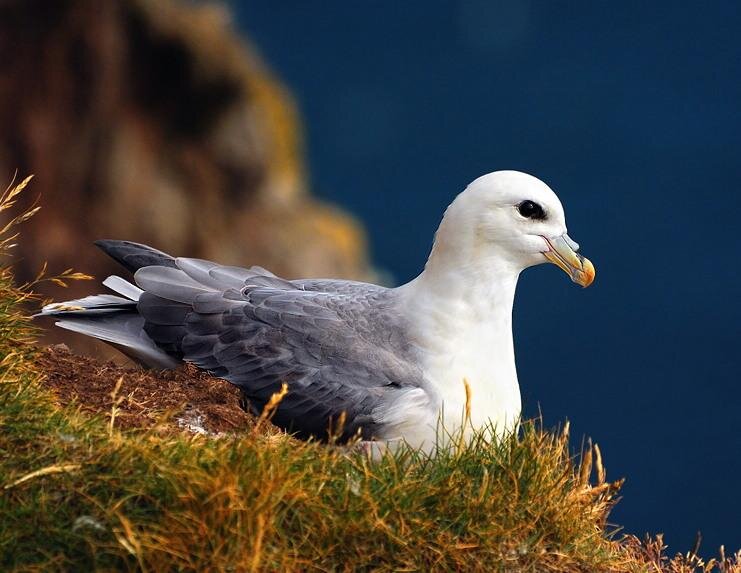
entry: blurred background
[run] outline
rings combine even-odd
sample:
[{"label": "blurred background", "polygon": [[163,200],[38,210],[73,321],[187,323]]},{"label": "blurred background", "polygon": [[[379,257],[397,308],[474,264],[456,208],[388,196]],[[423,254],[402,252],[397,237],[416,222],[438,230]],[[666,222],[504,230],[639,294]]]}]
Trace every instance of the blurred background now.
[{"label": "blurred background", "polygon": [[498,169],[520,169],[544,179],[565,203],[570,233],[597,266],[597,281],[582,291],[551,265],[528,270],[521,278],[514,315],[519,376],[527,416],[542,412],[547,426],[571,419],[573,436],[590,435],[602,448],[610,478],[627,477],[624,496],[611,518],[633,534],[664,532],[672,550],[687,551],[702,530],[704,553],[741,546],[740,330],[741,324],[738,217],[741,206],[741,4],[737,2],[544,2],[505,0],[322,2],[236,0],[226,4],[155,0],[0,0],[0,178],[35,172],[43,209],[24,234],[19,270],[28,278],[47,260],[54,271],[71,266],[100,275],[114,269],[89,244],[96,237],[128,238],[178,253],[240,264],[259,264],[289,276],[338,276],[403,283],[420,273],[444,208],[474,177]]}]

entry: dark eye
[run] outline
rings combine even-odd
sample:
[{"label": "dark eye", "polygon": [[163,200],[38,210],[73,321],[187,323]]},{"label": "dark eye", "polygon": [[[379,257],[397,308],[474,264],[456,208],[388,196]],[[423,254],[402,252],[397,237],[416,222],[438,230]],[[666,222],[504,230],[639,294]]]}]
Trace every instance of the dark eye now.
[{"label": "dark eye", "polygon": [[523,217],[531,219],[541,220],[546,218],[545,212],[542,207],[538,204],[534,202],[529,200],[525,200],[517,206],[519,212]]}]

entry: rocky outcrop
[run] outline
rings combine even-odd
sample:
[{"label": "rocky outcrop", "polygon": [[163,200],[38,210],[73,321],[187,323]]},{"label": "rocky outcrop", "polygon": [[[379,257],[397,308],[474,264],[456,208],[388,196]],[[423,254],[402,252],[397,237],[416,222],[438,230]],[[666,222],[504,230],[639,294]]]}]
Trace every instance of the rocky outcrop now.
[{"label": "rocky outcrop", "polygon": [[[299,122],[293,100],[245,42],[232,30],[228,12],[221,6],[157,0],[6,0],[0,4],[0,177],[8,181],[14,172],[36,174],[31,194],[41,194],[42,211],[25,227],[17,273],[26,280],[47,261],[54,272],[68,267],[102,276],[117,269],[90,245],[95,238],[125,238],[150,244],[173,253],[213,259],[234,264],[259,264],[284,275],[367,277],[369,272],[363,233],[355,221],[339,209],[315,199],[307,191]],[[83,283],[60,295],[66,297],[91,288]]]}]

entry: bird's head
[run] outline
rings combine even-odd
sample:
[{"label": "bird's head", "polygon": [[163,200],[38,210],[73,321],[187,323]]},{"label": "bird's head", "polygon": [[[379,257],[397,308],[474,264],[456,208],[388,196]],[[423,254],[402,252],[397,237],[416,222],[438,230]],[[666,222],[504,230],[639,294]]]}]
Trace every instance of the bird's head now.
[{"label": "bird's head", "polygon": [[594,281],[595,269],[590,261],[578,253],[579,245],[568,237],[563,207],[557,196],[545,183],[530,175],[515,171],[498,171],[480,177],[471,183],[449,207],[438,235],[438,243],[448,242],[447,247],[436,243],[436,249],[462,249],[471,262],[483,265],[495,260],[518,272],[528,267],[551,261],[566,272],[576,284],[587,287]]}]

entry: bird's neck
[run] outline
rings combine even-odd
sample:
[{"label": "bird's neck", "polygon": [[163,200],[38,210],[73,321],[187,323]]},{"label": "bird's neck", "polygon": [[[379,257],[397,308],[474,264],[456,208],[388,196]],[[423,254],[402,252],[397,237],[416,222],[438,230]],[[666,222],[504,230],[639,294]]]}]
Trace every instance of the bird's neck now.
[{"label": "bird's neck", "polygon": [[467,263],[455,251],[436,245],[422,274],[400,289],[414,344],[419,350],[426,377],[437,391],[446,416],[456,422],[466,403],[463,379],[469,384],[473,402],[471,421],[474,427],[480,427],[491,421],[499,428],[512,428],[520,414],[520,396],[516,370],[512,333],[512,311],[519,270],[493,255],[487,259],[485,265]]},{"label": "bird's neck", "polygon": [[[434,340],[446,339],[451,343],[458,342],[462,345],[470,341],[471,337],[482,337],[498,347],[492,351],[505,353],[508,362],[514,363],[511,328],[513,303],[520,270],[506,256],[500,256],[492,245],[481,242],[476,233],[464,233],[456,232],[455,212],[451,214],[449,209],[435,237],[435,242],[423,272],[415,279],[401,288],[405,305],[413,317],[418,317],[424,324],[426,332],[435,332]],[[427,345],[427,341],[421,340],[422,345]]]},{"label": "bird's neck", "polygon": [[512,349],[511,331],[513,303],[519,275],[519,271],[512,269],[506,264],[497,265],[495,260],[491,260],[488,269],[462,265],[456,268],[440,264],[431,256],[425,269],[418,277],[403,287],[405,304],[414,311],[414,315],[421,316],[439,332],[446,332],[450,337],[465,338],[467,332],[485,331],[495,333],[501,340],[503,346]]},{"label": "bird's neck", "polygon": [[421,302],[427,301],[448,311],[456,310],[455,315],[468,314],[476,321],[505,320],[511,325],[512,308],[518,279],[521,270],[513,262],[479,237],[478,233],[457,233],[454,218],[448,211],[436,235],[434,244],[423,272],[407,286]]}]

